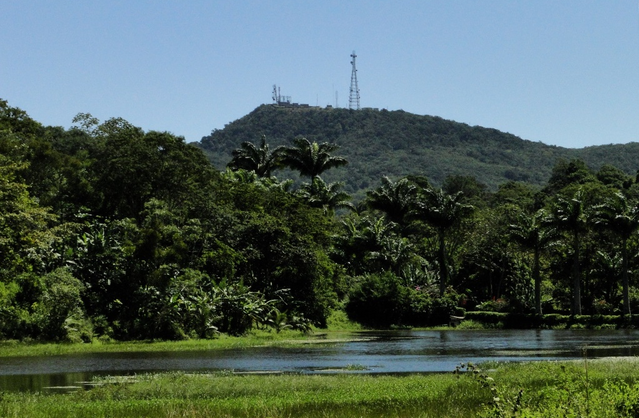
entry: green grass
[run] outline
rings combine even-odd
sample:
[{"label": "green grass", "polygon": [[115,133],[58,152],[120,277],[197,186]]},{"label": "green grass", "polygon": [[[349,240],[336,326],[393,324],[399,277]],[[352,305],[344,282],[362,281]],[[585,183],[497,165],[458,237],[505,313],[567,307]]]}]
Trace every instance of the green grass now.
[{"label": "green grass", "polygon": [[362,330],[359,325],[349,320],[344,312],[338,310],[328,317],[328,329],[315,329],[310,333],[286,330],[279,333],[272,330],[255,330],[246,335],[237,337],[222,334],[214,339],[198,339],[179,341],[131,341],[127,342],[107,341],[96,339],[90,343],[50,343],[11,341],[0,341],[0,357],[61,355],[65,354],[111,352],[148,352],[171,351],[193,351],[266,346],[292,346],[313,343],[329,343],[348,340],[352,337],[351,332]]},{"label": "green grass", "polygon": [[466,320],[461,321],[459,325],[454,329],[459,330],[477,330],[494,329],[495,327],[494,325],[490,327],[483,323],[470,319],[466,319]]},{"label": "green grass", "polygon": [[9,341],[0,341],[0,357],[57,355],[81,353],[114,352],[148,352],[171,351],[191,351],[268,346],[292,346],[313,343],[329,343],[348,340],[351,336],[348,331],[320,331],[315,333],[307,334],[295,331],[284,331],[280,333],[264,331],[256,331],[246,335],[238,337],[222,335],[214,339],[198,339],[179,341],[137,341],[121,342],[96,340],[90,343],[48,343]]},{"label": "green grass", "polygon": [[461,387],[455,377],[450,375],[427,378],[415,375],[402,377],[361,375],[316,375],[312,376],[296,375],[189,375],[181,373],[140,376],[137,383],[114,383],[83,392],[61,395],[27,394],[5,394],[0,404],[0,415],[4,417],[128,417],[132,416],[175,417],[340,417],[362,416],[383,417],[390,416],[431,417],[460,416],[442,414],[442,394],[448,399],[446,409],[456,410],[460,405],[445,394],[450,390]]},{"label": "green grass", "polygon": [[451,417],[589,417],[598,418],[639,416],[639,377],[636,373],[636,359],[559,362],[539,362],[524,364],[487,364],[488,372],[465,373],[459,376],[452,374],[406,375],[370,375],[348,374],[324,375],[236,375],[229,373],[202,374],[169,373],[138,376],[135,382],[104,378],[101,382],[105,384],[91,390],[65,394],[4,393],[0,397],[0,417],[113,417],[256,417],[260,418],[301,417]]},{"label": "green grass", "polygon": [[327,327],[329,330],[350,331],[357,331],[362,330],[362,326],[359,324],[348,319],[346,312],[342,309],[333,310],[327,319]]}]

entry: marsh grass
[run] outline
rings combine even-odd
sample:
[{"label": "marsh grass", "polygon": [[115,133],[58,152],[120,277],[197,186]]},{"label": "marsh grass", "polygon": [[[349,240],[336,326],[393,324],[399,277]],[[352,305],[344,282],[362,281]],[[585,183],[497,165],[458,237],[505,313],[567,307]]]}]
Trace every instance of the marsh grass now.
[{"label": "marsh grass", "polygon": [[91,390],[65,394],[3,393],[0,399],[0,417],[69,417],[112,418],[149,416],[158,417],[300,417],[304,418],[327,417],[526,417],[639,417],[639,380],[634,359],[607,359],[587,362],[587,376],[583,361],[557,363],[553,362],[538,362],[522,364],[490,364],[475,373],[410,375],[358,375],[347,374],[325,375],[236,375],[232,373],[199,374],[171,373],[140,375],[132,382],[104,378],[98,382],[104,384]]}]

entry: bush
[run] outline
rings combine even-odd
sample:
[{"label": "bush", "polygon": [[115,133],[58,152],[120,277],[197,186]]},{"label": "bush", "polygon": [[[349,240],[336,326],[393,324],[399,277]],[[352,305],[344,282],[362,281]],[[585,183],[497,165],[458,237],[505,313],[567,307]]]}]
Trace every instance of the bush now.
[{"label": "bush", "polygon": [[465,310],[457,305],[461,297],[454,291],[450,287],[442,297],[421,289],[415,289],[410,291],[410,315],[407,321],[410,325],[417,326],[433,326],[447,324],[449,323],[451,315],[460,316],[464,316]]},{"label": "bush", "polygon": [[595,329],[637,328],[639,325],[639,315],[622,316],[618,315],[578,315],[574,316],[557,314],[549,314],[543,315],[510,313],[481,311],[472,311],[466,313],[466,319],[472,320],[490,326],[496,326],[514,329],[545,328]]},{"label": "bush", "polygon": [[417,326],[429,324],[431,322],[434,305],[434,298],[429,292],[417,289],[410,292],[410,312],[409,321],[411,325]]},{"label": "bush", "polygon": [[463,316],[466,311],[458,306],[460,297],[451,287],[446,292],[441,298],[436,292],[421,288],[411,288],[404,286],[399,278],[392,273],[387,272],[379,274],[373,274],[357,278],[358,282],[350,293],[345,309],[350,319],[366,326],[384,328],[394,325],[425,326],[435,326],[449,323],[451,315]]},{"label": "bush", "polygon": [[499,299],[489,300],[481,303],[475,308],[480,311],[493,312],[506,312],[510,311],[510,304],[508,300],[501,298],[497,298]]},{"label": "bush", "polygon": [[[56,341],[72,341],[91,339],[90,323],[86,318],[81,297],[81,292],[84,288],[81,282],[72,275],[67,268],[59,268],[43,276],[32,273],[26,273],[18,276],[16,282],[0,286],[0,302],[3,302],[0,311],[0,338],[33,339]],[[13,295],[13,301],[6,300],[6,295]]]},{"label": "bush", "polygon": [[77,279],[66,268],[60,268],[44,276],[45,290],[42,300],[43,305],[46,306],[47,313],[43,329],[43,337],[48,340],[66,340],[69,336],[69,332],[83,334],[79,329],[84,327],[71,328],[67,327],[69,320],[83,322],[84,316],[81,292],[84,287],[81,282]]},{"label": "bush", "polygon": [[[431,314],[431,325],[442,324],[448,324],[451,315],[461,316],[465,315],[465,311],[458,307],[459,296],[455,291],[450,288],[448,288],[442,297],[439,297],[434,300],[432,313]],[[457,315],[461,313],[463,315]]]},{"label": "bush", "polygon": [[408,288],[403,286],[399,278],[389,271],[384,273],[367,275],[357,278],[358,282],[350,292],[348,296],[348,301],[345,308],[349,318],[366,326],[372,327],[387,328],[393,325],[402,325],[405,318],[410,308],[410,297]]},{"label": "bush", "polygon": [[497,312],[481,311],[466,312],[466,319],[468,319],[486,324],[495,325],[499,323],[503,323],[509,315],[506,313]]}]

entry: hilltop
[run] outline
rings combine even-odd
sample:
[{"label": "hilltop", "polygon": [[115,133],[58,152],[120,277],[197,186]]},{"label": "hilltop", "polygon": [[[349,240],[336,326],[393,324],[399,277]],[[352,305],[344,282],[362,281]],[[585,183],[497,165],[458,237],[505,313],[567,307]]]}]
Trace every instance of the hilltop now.
[{"label": "hilltop", "polygon": [[420,116],[400,110],[392,111],[371,109],[355,110],[336,108],[287,108],[263,104],[250,113],[203,138],[199,144],[217,169],[223,169],[231,158],[231,152],[244,141],[258,142],[263,134],[271,146],[290,145],[295,137],[305,137],[312,141],[337,143],[341,148],[335,153],[347,158],[349,163],[345,168],[334,170],[326,179],[330,181],[344,181],[348,192],[357,194],[363,190],[377,186],[383,174],[395,179],[407,175],[424,175],[434,184],[441,184],[448,175],[472,175],[492,189],[508,181],[522,181],[537,185],[546,184],[553,166],[561,159],[580,158],[596,171],[604,164],[611,164],[632,175],[639,169],[639,143],[571,149],[531,141],[494,129],[468,125],[434,116]]}]

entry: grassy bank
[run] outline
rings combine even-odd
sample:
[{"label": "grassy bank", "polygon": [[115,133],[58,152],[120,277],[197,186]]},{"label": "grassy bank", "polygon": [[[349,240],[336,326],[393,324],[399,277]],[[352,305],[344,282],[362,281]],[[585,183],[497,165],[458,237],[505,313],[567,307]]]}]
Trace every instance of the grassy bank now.
[{"label": "grassy bank", "polygon": [[175,373],[138,376],[135,382],[102,380],[103,385],[90,390],[66,394],[42,394],[4,393],[0,399],[0,417],[143,417],[335,417],[482,417],[518,416],[523,417],[635,417],[639,409],[639,380],[634,359],[609,359],[585,362],[492,365],[489,372],[476,371],[459,375],[449,374],[377,376],[373,375],[270,375],[194,374]]},{"label": "grassy bank", "polygon": [[344,312],[336,310],[328,319],[328,329],[315,329],[310,333],[286,330],[279,332],[271,330],[254,330],[245,335],[237,337],[221,334],[213,339],[196,339],[180,341],[134,341],[122,342],[96,339],[90,343],[52,343],[13,341],[0,341],[0,357],[27,356],[59,355],[81,353],[118,352],[155,352],[178,351],[193,351],[271,346],[296,346],[315,343],[329,343],[350,340],[354,331],[360,331],[361,327],[357,324],[348,320]]},{"label": "grassy bank", "polygon": [[268,346],[290,346],[314,343],[326,343],[344,341],[352,336],[346,331],[320,331],[309,334],[293,331],[284,331],[280,333],[264,331],[256,331],[240,337],[222,335],[214,339],[198,339],[179,341],[141,341],[121,342],[96,340],[90,343],[45,343],[10,341],[0,341],[0,357],[55,355],[82,353],[113,352],[149,352],[172,351],[191,351]]}]

